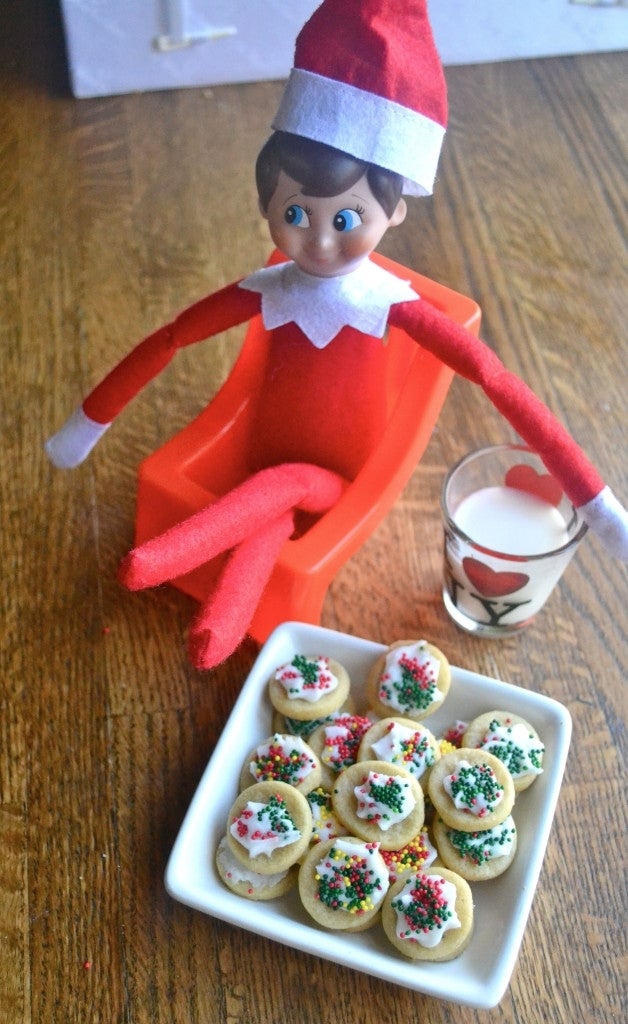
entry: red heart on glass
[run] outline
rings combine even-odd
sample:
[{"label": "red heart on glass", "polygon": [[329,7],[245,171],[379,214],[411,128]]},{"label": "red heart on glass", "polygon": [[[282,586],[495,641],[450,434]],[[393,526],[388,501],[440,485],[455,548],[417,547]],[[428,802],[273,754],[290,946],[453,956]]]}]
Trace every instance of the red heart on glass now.
[{"label": "red heart on glass", "polygon": [[483,597],[494,598],[502,597],[512,594],[524,587],[529,582],[529,576],[524,573],[509,571],[495,571],[491,567],[472,557],[465,557],[462,562],[463,568],[471,584]]},{"label": "red heart on glass", "polygon": [[558,506],[563,496],[563,492],[559,482],[549,474],[537,472],[532,466],[525,464],[519,464],[512,467],[507,471],[504,483],[508,486],[528,493],[554,506]]}]

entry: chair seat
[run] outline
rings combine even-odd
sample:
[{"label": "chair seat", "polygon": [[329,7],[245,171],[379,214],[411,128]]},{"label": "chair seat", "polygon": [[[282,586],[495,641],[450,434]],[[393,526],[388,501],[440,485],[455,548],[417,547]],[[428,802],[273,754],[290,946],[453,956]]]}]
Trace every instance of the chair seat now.
[{"label": "chair seat", "polygon": [[[400,330],[391,327],[386,340],[386,387],[390,388],[389,415],[382,436],[350,481],[338,504],[285,543],[248,632],[261,644],[278,624],[287,620],[318,624],[326,592],[337,571],[354,554],[383,519],[401,493],[427,445],[454,373]],[[206,408],[190,424],[142,462],[139,466],[135,539],[140,544],[214,501],[249,475],[248,454],[249,431],[269,338],[258,316],[250,324],[239,355],[227,380]],[[372,260],[411,283],[420,296],[475,333],[479,331],[480,309],[474,301],[374,253]],[[219,558],[176,580],[172,584],[199,601],[209,593],[225,559]],[[281,254],[274,253],[270,261],[282,260]]]}]

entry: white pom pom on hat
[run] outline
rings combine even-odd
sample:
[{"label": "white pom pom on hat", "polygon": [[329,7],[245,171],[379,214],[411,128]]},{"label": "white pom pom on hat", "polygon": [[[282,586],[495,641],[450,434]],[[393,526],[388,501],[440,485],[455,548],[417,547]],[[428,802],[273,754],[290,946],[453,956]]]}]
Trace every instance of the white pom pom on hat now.
[{"label": "white pom pom on hat", "polygon": [[442,65],[434,43],[425,0],[324,0],[301,30],[296,42],[294,64],[272,127],[327,144],[353,156],[403,175],[405,195],[431,195],[447,121],[447,92]]}]

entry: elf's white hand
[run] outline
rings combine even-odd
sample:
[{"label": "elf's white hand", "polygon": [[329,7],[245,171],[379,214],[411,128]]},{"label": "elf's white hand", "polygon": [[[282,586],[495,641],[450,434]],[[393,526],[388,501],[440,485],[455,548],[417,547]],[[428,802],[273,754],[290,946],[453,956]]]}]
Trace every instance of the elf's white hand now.
[{"label": "elf's white hand", "polygon": [[50,460],[56,467],[67,469],[74,468],[84,461],[110,424],[101,424],[91,420],[84,412],[80,406],[59,430],[45,442],[45,449]]},{"label": "elf's white hand", "polygon": [[605,487],[595,498],[579,508],[580,514],[589,527],[600,539],[606,550],[614,557],[623,561],[628,561],[628,513],[613,493],[609,487]]}]

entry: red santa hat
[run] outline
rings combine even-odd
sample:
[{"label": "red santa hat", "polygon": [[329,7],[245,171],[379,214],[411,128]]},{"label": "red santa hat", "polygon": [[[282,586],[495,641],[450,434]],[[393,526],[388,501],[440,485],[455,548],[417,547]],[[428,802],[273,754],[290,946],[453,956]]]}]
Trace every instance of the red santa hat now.
[{"label": "red santa hat", "polygon": [[441,63],[434,43],[425,0],[324,0],[301,30],[296,43],[294,64],[272,128],[325,143],[353,156],[403,175],[406,195],[431,195],[447,119],[446,87]]}]

